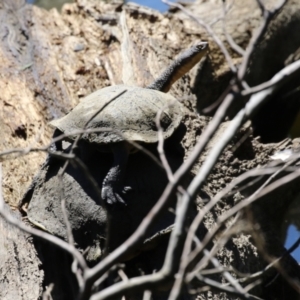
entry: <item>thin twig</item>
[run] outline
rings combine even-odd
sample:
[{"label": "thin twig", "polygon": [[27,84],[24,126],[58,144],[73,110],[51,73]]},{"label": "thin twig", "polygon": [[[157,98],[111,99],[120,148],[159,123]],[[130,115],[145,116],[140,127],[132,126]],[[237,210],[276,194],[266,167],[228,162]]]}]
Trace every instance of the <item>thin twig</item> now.
[{"label": "thin twig", "polygon": [[[220,139],[213,148],[201,167],[198,173],[187,189],[187,194],[183,196],[182,202],[182,206],[176,217],[175,227],[172,233],[169,244],[168,251],[166,257],[170,257],[169,260],[173,262],[173,250],[176,244],[178,246],[178,240],[183,236],[185,220],[187,215],[188,207],[195,197],[197,193],[209,174],[222,152],[244,122],[246,120],[254,113],[258,106],[267,100],[270,95],[278,89],[282,80],[288,75],[291,79],[300,68],[300,60],[288,66],[279,72],[273,77],[273,81],[278,82],[276,86],[271,87],[252,96],[244,109],[241,110],[232,121]],[[179,286],[181,287],[186,269],[184,265],[180,269],[180,274],[177,274],[176,280],[182,283],[176,285],[177,289],[173,291],[173,299],[178,299],[180,292]],[[187,260],[183,259],[185,265]]]},{"label": "thin twig", "polygon": [[[283,177],[277,180],[266,187],[259,193],[257,194],[255,198],[252,198],[251,196],[250,202],[248,198],[247,198],[240,202],[221,216],[218,219],[216,225],[212,228],[210,233],[210,237],[214,235],[226,221],[227,220],[238,212],[240,211],[251,204],[255,201],[257,201],[264,196],[282,186],[283,185],[293,181],[294,180],[300,177],[300,171],[299,169],[294,172]],[[191,261],[196,259],[197,260],[198,255],[194,255],[197,254],[192,252],[191,255]],[[203,247],[205,247],[209,241],[210,240],[207,239],[203,240]],[[194,272],[189,275],[188,281],[193,276],[195,276]]]},{"label": "thin twig", "polygon": [[223,53],[230,68],[233,74],[237,72],[237,70],[233,62],[231,57],[224,44],[214,32],[210,25],[209,25],[199,18],[195,17],[191,12],[184,8],[181,4],[177,3],[175,3],[165,0],[161,0],[162,2],[171,7],[175,7],[179,9],[185,14],[202,27],[206,29],[206,30],[209,34],[214,40],[219,47]]},{"label": "thin twig", "polygon": [[[13,154],[18,154],[18,156],[22,156],[26,155],[31,152],[47,152],[51,155],[59,158],[67,160],[67,159],[72,160],[75,158],[75,155],[70,153],[69,154],[58,151],[51,151],[50,149],[52,144],[65,139],[72,140],[73,137],[84,134],[104,132],[111,132],[116,134],[120,136],[120,140],[125,139],[120,131],[112,128],[90,128],[86,129],[82,129],[74,130],[70,132],[62,134],[59,136],[52,139],[51,143],[46,146],[42,147],[38,147],[32,148],[33,147],[20,148],[16,148],[10,149],[0,152],[0,158]],[[163,166],[157,157],[152,153],[140,144],[132,141],[126,141],[138,150],[142,152],[146,155],[155,163],[161,168],[163,169]],[[8,160],[6,157],[4,160]]]},{"label": "thin twig", "polygon": [[254,52],[255,48],[257,48],[259,43],[261,40],[267,29],[269,24],[273,18],[283,7],[286,4],[287,0],[283,0],[271,11],[266,10],[264,6],[260,0],[256,0],[263,14],[263,20],[260,26],[252,37],[244,55],[242,63],[238,71],[238,78],[240,82],[244,81],[244,79],[246,75],[247,69],[249,65],[250,59]]},{"label": "thin twig", "polygon": [[[83,257],[77,249],[71,245],[60,239],[54,236],[40,230],[34,229],[36,228],[29,227],[24,224],[19,220],[12,216],[11,212],[5,207],[5,203],[3,197],[2,189],[2,185],[0,183],[0,214],[7,222],[25,232],[35,236],[44,240],[56,246],[70,254],[71,256],[75,257],[79,264],[82,270],[86,270],[88,268]],[[0,182],[2,182],[2,169],[0,163]]]},{"label": "thin twig", "polygon": [[228,11],[226,8],[226,2],[224,1],[222,1],[223,16],[222,17],[223,22],[222,27],[223,27],[223,31],[228,42],[232,49],[236,52],[242,56],[245,54],[245,50],[240,47],[233,39],[232,37],[228,32],[226,28],[226,16]]},{"label": "thin twig", "polygon": [[156,123],[158,140],[158,144],[157,148],[160,158],[160,159],[165,170],[169,181],[172,182],[174,179],[173,173],[169,164],[166,157],[164,149],[164,143],[163,128],[162,130],[160,119],[161,121],[161,115],[163,114],[166,107],[164,108],[163,108],[157,113],[156,118]]},{"label": "thin twig", "polygon": [[183,180],[184,176],[191,170],[195,162],[206,146],[209,140],[213,135],[226,114],[227,110],[230,106],[234,98],[232,94],[230,94],[225,99],[220,106],[215,115],[215,116],[200,137],[198,142],[185,163],[181,165],[174,175],[174,181],[171,183],[169,182],[162,195],[160,198],[141,223],[140,225],[127,241],[126,241],[98,264],[93,269],[89,270],[85,273],[85,286],[81,293],[81,299],[85,299],[90,294],[90,290],[94,281],[102,275],[114,264],[127,254],[133,251],[146,237],[151,225],[154,224],[167,206],[171,198],[175,192],[179,183]]}]

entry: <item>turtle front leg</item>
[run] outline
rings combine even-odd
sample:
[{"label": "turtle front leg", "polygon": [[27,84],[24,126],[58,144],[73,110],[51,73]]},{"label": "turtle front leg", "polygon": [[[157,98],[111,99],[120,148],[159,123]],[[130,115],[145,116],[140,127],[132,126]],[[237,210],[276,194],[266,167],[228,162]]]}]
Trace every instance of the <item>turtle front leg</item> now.
[{"label": "turtle front leg", "polygon": [[[62,151],[63,149],[62,144],[62,140],[58,140],[60,141],[56,141],[54,147],[53,146],[51,147],[55,149],[52,150],[57,151]],[[53,140],[54,139],[58,137],[64,133],[58,129],[55,129],[53,136]]]},{"label": "turtle front leg", "polygon": [[102,199],[108,204],[114,204],[118,202],[127,205],[122,197],[127,191],[131,190],[130,186],[125,188],[123,183],[128,157],[130,151],[129,146],[126,142],[121,142],[119,143],[115,143],[111,145],[111,149],[113,153],[114,157],[114,161],[112,166],[103,181],[102,188]]}]

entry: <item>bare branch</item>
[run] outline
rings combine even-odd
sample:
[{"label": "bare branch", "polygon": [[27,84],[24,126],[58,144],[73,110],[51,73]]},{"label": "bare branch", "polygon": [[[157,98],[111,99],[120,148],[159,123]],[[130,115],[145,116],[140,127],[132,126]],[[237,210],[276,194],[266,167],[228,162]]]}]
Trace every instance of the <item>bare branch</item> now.
[{"label": "bare branch", "polygon": [[245,54],[245,50],[240,47],[233,39],[232,37],[228,32],[226,28],[226,16],[228,11],[226,8],[226,2],[224,1],[222,1],[223,15],[222,19],[223,21],[223,31],[228,42],[232,49],[236,52],[242,56]]},{"label": "bare branch", "polygon": [[[223,20],[224,16],[220,16],[212,20],[209,24],[211,27],[221,20]],[[225,12],[226,16],[227,14],[231,9],[234,5],[235,4],[235,0],[234,0],[227,6],[225,6]],[[225,2],[224,0],[223,2]]]},{"label": "bare branch", "polygon": [[160,158],[160,159],[165,170],[169,181],[171,182],[174,180],[173,173],[167,160],[164,150],[164,143],[163,130],[161,126],[161,121],[160,123],[162,113],[164,112],[164,108],[163,108],[157,113],[156,118],[156,126],[158,130],[157,132],[158,140],[158,144],[157,148]]},{"label": "bare branch", "polygon": [[115,263],[132,251],[144,240],[151,225],[156,222],[156,221],[170,201],[169,200],[176,190],[177,186],[182,180],[186,173],[190,171],[193,165],[207,144],[211,136],[213,136],[217,128],[225,116],[228,109],[234,98],[232,94],[229,94],[219,108],[215,116],[200,137],[198,142],[194,149],[185,163],[178,169],[174,175],[174,181],[168,184],[160,198],[145,218],[137,229],[128,240],[115,250],[92,269],[87,271],[85,274],[86,285],[82,292],[82,299],[85,299],[90,292],[93,282],[103,274]]},{"label": "bare branch", "polygon": [[160,272],[159,273],[132,278],[127,281],[126,282],[122,281],[111,286],[102,291],[91,296],[90,300],[106,300],[115,299],[125,294],[129,291],[135,290],[136,291],[141,291],[149,289],[156,287],[161,284],[168,279],[165,275]]},{"label": "bare branch", "polygon": [[[259,200],[260,198],[273,191],[285,184],[292,181],[296,179],[300,176],[300,171],[296,169],[296,171],[277,180],[266,187],[259,193],[257,194],[255,198],[250,198],[251,201],[247,198],[240,202],[224,214],[218,218],[218,220],[216,226],[212,229],[210,233],[210,237],[214,235],[219,229],[222,224],[231,217],[235,215],[235,214],[243,209],[248,206],[255,201]],[[197,256],[193,252],[191,255],[191,260],[195,260]],[[204,239],[206,240],[203,240],[203,246],[204,248],[207,244],[208,240]],[[196,274],[192,273],[189,275],[189,279],[190,278]],[[199,266],[195,267],[198,268]]]},{"label": "bare branch", "polygon": [[[182,202],[182,206],[178,212],[176,219],[175,227],[170,240],[167,255],[167,257],[173,258],[174,247],[178,245],[180,237],[183,235],[185,220],[189,205],[196,195],[202,184],[203,184],[220,155],[229,142],[234,136],[245,120],[251,116],[260,104],[267,100],[267,97],[275,91],[279,87],[277,85],[253,95],[250,99],[245,108],[241,110],[231,122],[221,138],[212,150],[201,167],[199,172],[193,180],[187,189],[187,194],[183,196]],[[285,74],[293,75],[300,69],[300,60],[288,66],[274,76],[273,81],[279,82],[287,75]],[[177,275],[177,280],[183,282],[183,279],[186,266],[182,266],[180,275]],[[174,291],[174,299],[177,299],[180,290],[177,289],[176,296]],[[179,282],[176,287],[180,286]]]},{"label": "bare branch", "polygon": [[237,70],[232,60],[230,55],[222,41],[219,38],[214,32],[210,25],[209,25],[197,17],[194,16],[191,12],[184,8],[181,4],[177,3],[175,3],[165,0],[160,0],[164,3],[171,7],[175,7],[179,9],[185,14],[188,16],[207,31],[211,37],[212,37],[223,53],[232,72],[232,73],[236,73],[238,71]]},{"label": "bare branch", "polygon": [[240,82],[244,81],[245,76],[249,65],[250,59],[255,49],[258,45],[261,40],[261,39],[266,31],[269,24],[273,18],[283,7],[287,1],[288,0],[283,0],[271,11],[266,10],[260,0],[257,0],[259,6],[263,13],[263,21],[258,29],[251,39],[247,48],[245,54],[243,58],[243,61],[238,71],[238,78]]},{"label": "bare branch", "polygon": [[202,282],[210,287],[220,291],[222,292],[226,292],[235,295],[237,295],[243,299],[258,299],[263,300],[260,298],[256,297],[252,295],[247,295],[241,294],[234,289],[234,288],[224,285],[220,284],[220,283],[213,280],[205,277],[200,274],[196,274],[198,275],[196,276],[199,281]]},{"label": "bare branch", "polygon": [[151,300],[152,299],[152,295],[151,291],[147,290],[144,292],[143,299],[144,300]]}]

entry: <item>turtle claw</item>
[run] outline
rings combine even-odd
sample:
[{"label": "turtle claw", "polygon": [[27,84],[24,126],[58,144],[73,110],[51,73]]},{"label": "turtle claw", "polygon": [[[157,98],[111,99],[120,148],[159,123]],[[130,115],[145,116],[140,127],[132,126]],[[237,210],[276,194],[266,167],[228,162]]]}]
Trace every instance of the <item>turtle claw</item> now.
[{"label": "turtle claw", "polygon": [[111,205],[113,205],[117,203],[121,203],[121,204],[126,206],[127,205],[122,196],[121,197],[122,193],[124,195],[133,189],[130,187],[124,187],[120,193],[118,190],[119,189],[114,189],[113,187],[109,186],[104,186],[102,189],[101,195],[103,200],[108,204]]}]

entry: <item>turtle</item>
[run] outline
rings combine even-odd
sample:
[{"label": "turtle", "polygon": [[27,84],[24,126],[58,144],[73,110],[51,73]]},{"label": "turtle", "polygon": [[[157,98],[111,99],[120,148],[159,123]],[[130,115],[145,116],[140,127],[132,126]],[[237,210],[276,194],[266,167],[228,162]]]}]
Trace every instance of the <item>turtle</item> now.
[{"label": "turtle", "polygon": [[[99,151],[112,152],[114,156],[114,161],[102,183],[101,196],[105,204],[112,205],[119,203],[126,205],[123,195],[132,189],[123,185],[129,153],[134,153],[136,148],[129,142],[150,143],[158,143],[158,130],[156,122],[157,113],[161,113],[160,122],[164,139],[169,138],[181,123],[183,116],[183,108],[181,103],[174,97],[167,93],[174,82],[190,70],[208,51],[208,42],[198,42],[190,48],[182,53],[153,83],[144,88],[135,86],[121,85],[110,86],[96,91],[82,99],[70,112],[61,118],[53,120],[48,124],[55,129],[54,136],[67,135],[69,140],[74,141],[79,134],[71,134],[77,131],[89,129],[79,137],[84,140],[94,145]],[[58,143],[56,149],[62,149]]]}]

